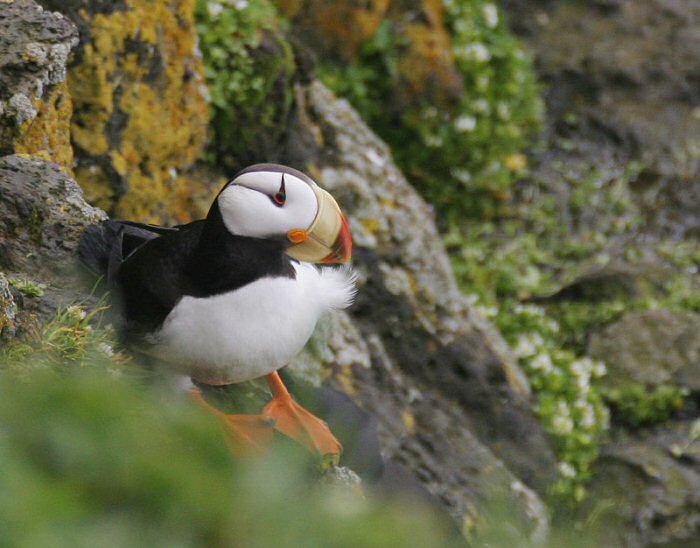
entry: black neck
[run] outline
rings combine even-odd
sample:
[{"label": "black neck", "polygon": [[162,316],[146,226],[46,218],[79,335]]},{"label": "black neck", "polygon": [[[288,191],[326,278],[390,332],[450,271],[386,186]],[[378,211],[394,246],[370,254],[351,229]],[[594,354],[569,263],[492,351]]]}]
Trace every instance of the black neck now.
[{"label": "black neck", "polygon": [[284,253],[285,245],[281,240],[254,238],[232,234],[225,226],[216,200],[208,214],[198,245],[186,267],[188,278],[192,281],[192,294],[210,295],[227,291],[241,287],[257,279],[268,276],[273,277],[279,276],[292,277],[296,274],[288,256]]}]

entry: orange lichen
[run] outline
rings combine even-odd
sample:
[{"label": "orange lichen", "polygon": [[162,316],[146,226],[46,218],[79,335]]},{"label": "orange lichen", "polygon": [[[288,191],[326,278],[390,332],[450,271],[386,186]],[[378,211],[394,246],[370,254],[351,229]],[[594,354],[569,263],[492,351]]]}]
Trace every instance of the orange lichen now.
[{"label": "orange lichen", "polygon": [[23,123],[18,129],[16,137],[13,142],[14,152],[31,155],[61,164],[70,171],[73,164],[73,151],[71,146],[69,130],[72,111],[72,103],[66,84],[63,82],[50,88],[44,99],[36,98],[33,103],[37,113],[36,117]]},{"label": "orange lichen", "polygon": [[452,51],[451,38],[444,21],[442,2],[438,0],[423,0],[421,4],[423,17],[420,21],[408,16],[407,12],[392,15],[396,18],[403,35],[407,38],[406,42],[407,46],[398,58],[398,70],[401,76],[402,93],[409,95],[404,99],[409,103],[427,95],[433,102],[447,107],[456,105],[463,93],[462,78],[457,69]]},{"label": "orange lichen", "polygon": [[333,2],[322,0],[276,0],[276,4],[285,16],[293,18],[295,26],[303,32],[307,39],[318,43],[321,49],[347,60],[354,59],[361,44],[375,33],[383,19],[389,5],[389,0],[375,0],[365,1],[349,0]]}]

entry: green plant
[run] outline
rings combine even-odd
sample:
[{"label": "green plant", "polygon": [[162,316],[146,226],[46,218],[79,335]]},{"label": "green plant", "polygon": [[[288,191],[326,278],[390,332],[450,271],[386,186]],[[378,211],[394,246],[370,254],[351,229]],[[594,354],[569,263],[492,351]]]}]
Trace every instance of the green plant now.
[{"label": "green plant", "polygon": [[83,302],[57,309],[54,316],[47,320],[39,331],[34,333],[26,340],[12,342],[4,347],[0,353],[0,370],[10,368],[21,377],[31,376],[37,370],[60,372],[67,369],[98,368],[117,375],[125,372],[130,362],[130,358],[119,350],[116,332],[110,324],[104,324],[103,316],[108,307],[102,304],[91,307]]},{"label": "green plant", "polygon": [[685,398],[690,392],[687,388],[670,385],[662,385],[650,388],[640,384],[630,382],[618,387],[604,389],[603,394],[610,405],[618,421],[624,424],[634,427],[648,426],[664,422],[681,409]]},{"label": "green plant", "polygon": [[38,297],[43,295],[46,288],[46,284],[39,283],[26,278],[20,278],[14,277],[9,279],[10,284],[19,291],[30,297]]},{"label": "green plant", "polygon": [[439,106],[420,98],[398,112],[392,102],[402,83],[398,62],[407,40],[400,26],[386,19],[362,48],[358,60],[348,66],[326,63],[320,67],[319,75],[336,93],[347,97],[369,123],[390,145],[397,162],[420,191],[435,205],[443,216],[461,227],[464,217],[481,218],[493,215],[510,193],[515,177],[525,171],[527,160],[520,152],[532,134],[536,133],[541,123],[542,105],[531,62],[503,21],[503,15],[494,3],[486,1],[456,1],[444,0],[443,4],[448,27],[452,36],[453,54],[465,90],[456,106]]},{"label": "green plant", "polygon": [[295,71],[292,49],[280,32],[282,23],[269,0],[247,0],[243,2],[235,0],[197,0],[195,10],[196,24],[210,99],[211,125],[214,134],[211,149],[211,160],[221,167],[238,168],[243,164],[273,153],[269,149],[284,131],[286,118],[292,105],[292,88],[289,82]]}]

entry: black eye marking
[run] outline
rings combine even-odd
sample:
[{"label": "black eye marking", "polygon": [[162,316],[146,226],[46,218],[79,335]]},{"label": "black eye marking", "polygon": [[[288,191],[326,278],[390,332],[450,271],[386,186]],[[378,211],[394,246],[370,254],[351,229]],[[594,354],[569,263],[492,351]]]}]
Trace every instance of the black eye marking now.
[{"label": "black eye marking", "polygon": [[282,207],[285,203],[286,199],[286,191],[285,186],[284,173],[283,173],[280,187],[278,191],[271,198],[274,204],[278,206],[278,207]]}]

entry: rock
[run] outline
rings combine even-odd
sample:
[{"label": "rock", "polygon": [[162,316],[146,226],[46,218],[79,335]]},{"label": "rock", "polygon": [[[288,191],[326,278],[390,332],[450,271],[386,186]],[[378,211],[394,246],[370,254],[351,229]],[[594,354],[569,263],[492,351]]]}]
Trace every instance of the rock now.
[{"label": "rock", "polygon": [[59,304],[85,299],[86,287],[78,281],[78,262],[75,251],[84,227],[104,220],[106,216],[104,212],[87,204],[77,183],[57,164],[38,159],[13,155],[0,158],[0,268],[10,279],[15,278],[46,286],[43,295],[19,295],[0,288],[0,316],[10,320],[13,313],[21,311],[45,317],[53,313]]},{"label": "rock", "polygon": [[[649,221],[643,228],[645,232],[679,235],[697,230],[700,225],[700,187],[698,183],[700,124],[697,107],[700,95],[696,81],[696,55],[700,37],[700,6],[692,0],[652,0],[645,2],[625,0],[587,4],[558,1],[505,0],[513,28],[523,36],[536,56],[538,71],[550,90],[547,97],[551,132],[557,138],[566,138],[578,151],[563,153],[545,152],[545,162],[557,158],[570,166],[583,158],[604,173],[617,169],[632,160],[641,162],[645,167],[633,185],[634,197]],[[574,112],[579,120],[573,129],[564,118]]]},{"label": "rock", "polygon": [[[599,514],[592,527],[599,528],[604,535],[604,544],[625,547],[656,546],[660,545],[683,546],[694,545],[700,535],[700,461],[697,457],[697,448],[693,457],[693,444],[689,444],[689,422],[678,422],[635,436],[621,434],[613,441],[602,449],[600,459],[595,466],[589,501],[582,509],[582,513],[595,512]],[[678,452],[686,448],[688,455]]]},{"label": "rock", "polygon": [[140,220],[182,222],[205,212],[210,196],[220,181],[194,171],[193,166],[203,153],[209,120],[201,59],[196,50],[197,40],[193,18],[194,0],[124,0],[113,2],[78,0],[42,0],[43,7],[61,12],[79,26],[81,42],[68,74],[68,86],[75,107],[70,130],[77,161],[75,174],[89,201],[118,216]]},{"label": "rock", "polygon": [[[328,348],[329,354],[319,360],[331,365],[337,355],[347,367],[331,367],[331,383],[351,395],[357,403],[377,417],[384,456],[408,465],[431,491],[445,501],[453,515],[472,523],[488,498],[496,496],[522,501],[514,486],[538,502],[537,496],[519,480],[542,491],[556,475],[554,455],[541,427],[531,412],[527,382],[499,333],[472,309],[464,295],[458,290],[429,207],[417,195],[394,164],[387,148],[365,125],[345,101],[337,100],[322,84],[316,82],[297,88],[297,118],[283,160],[308,172],[335,195],[348,216],[355,240],[354,266],[358,272],[360,288],[357,303],[350,309],[351,335],[345,339],[334,330]],[[521,518],[532,527],[547,519],[540,511],[535,520],[522,503],[516,503]],[[336,327],[348,320],[339,319]]]},{"label": "rock", "polygon": [[45,159],[55,161],[70,169],[74,160],[70,144],[69,129],[72,110],[70,97],[65,84],[67,59],[72,48],[78,43],[77,30],[71,22],[60,14],[46,11],[32,0],[15,0],[11,2],[0,2],[0,118],[0,155],[10,154],[15,152],[38,155]]},{"label": "rock", "polygon": [[689,313],[677,313],[664,310],[651,310],[647,311],[627,313],[614,323],[591,335],[587,352],[594,358],[604,360],[608,368],[608,373],[604,380],[612,386],[631,381],[653,387],[665,384],[673,384],[687,387],[694,391],[700,390],[700,315]]}]

